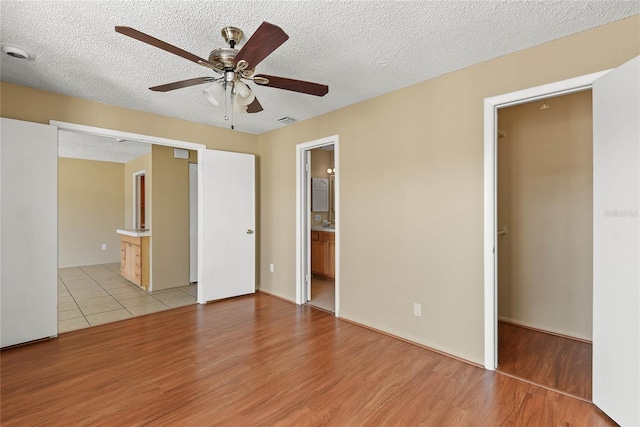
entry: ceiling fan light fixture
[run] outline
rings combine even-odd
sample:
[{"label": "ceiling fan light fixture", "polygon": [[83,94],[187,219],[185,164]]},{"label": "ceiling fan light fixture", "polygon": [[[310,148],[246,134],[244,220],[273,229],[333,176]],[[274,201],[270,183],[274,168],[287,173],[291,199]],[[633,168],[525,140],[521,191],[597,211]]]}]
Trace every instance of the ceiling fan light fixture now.
[{"label": "ceiling fan light fixture", "polygon": [[238,101],[239,97],[237,95],[233,95],[232,98],[232,111],[235,113],[242,113],[247,112],[248,106],[246,105],[240,104]]},{"label": "ceiling fan light fixture", "polygon": [[240,81],[236,81],[234,84],[234,98],[236,103],[246,106],[250,104],[255,100],[255,96],[253,92],[249,88],[247,85]]},{"label": "ceiling fan light fixture", "polygon": [[203,90],[203,93],[209,102],[216,106],[220,106],[220,100],[224,99],[225,91],[222,85],[218,83],[214,83],[214,84]]}]

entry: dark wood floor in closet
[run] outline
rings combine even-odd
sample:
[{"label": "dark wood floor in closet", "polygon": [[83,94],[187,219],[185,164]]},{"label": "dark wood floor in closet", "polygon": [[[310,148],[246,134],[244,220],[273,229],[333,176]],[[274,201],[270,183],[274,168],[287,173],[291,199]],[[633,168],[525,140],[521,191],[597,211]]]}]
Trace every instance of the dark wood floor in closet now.
[{"label": "dark wood floor in closet", "polygon": [[559,425],[594,426],[615,425],[605,414],[589,403],[454,359],[356,325],[309,306],[296,306],[263,293],[202,305],[194,305],[63,334],[59,338],[1,351],[1,425],[7,426],[63,425],[298,426],[446,426],[555,426]]},{"label": "dark wood floor in closet", "polygon": [[557,389],[588,400],[592,399],[592,344],[537,331],[507,323],[499,322],[498,331],[498,370],[539,384]]}]

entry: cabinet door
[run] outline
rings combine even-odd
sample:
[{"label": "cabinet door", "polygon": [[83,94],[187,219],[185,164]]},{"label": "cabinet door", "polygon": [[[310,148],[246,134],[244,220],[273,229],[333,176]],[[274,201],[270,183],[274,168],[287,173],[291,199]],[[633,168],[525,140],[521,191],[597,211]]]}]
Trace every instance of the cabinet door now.
[{"label": "cabinet door", "polygon": [[325,242],[319,241],[311,241],[311,269],[312,273],[324,275],[325,273],[326,251]]},{"label": "cabinet door", "polygon": [[141,251],[141,247],[136,245],[131,245],[131,249],[133,261],[133,267],[131,271],[132,277],[131,281],[137,285],[141,286],[142,282],[142,274]]},{"label": "cabinet door", "polygon": [[335,241],[331,241],[327,242],[327,276],[331,277],[335,277]]},{"label": "cabinet door", "polygon": [[127,243],[123,242],[121,242],[120,249],[120,257],[121,267],[120,272],[121,276],[125,278],[126,280],[128,277],[127,272],[126,257],[126,253]]}]

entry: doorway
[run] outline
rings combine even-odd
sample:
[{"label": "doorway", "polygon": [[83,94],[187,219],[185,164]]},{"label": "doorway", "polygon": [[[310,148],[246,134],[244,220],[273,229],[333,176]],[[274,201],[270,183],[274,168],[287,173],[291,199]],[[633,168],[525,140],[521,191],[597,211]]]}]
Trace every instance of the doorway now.
[{"label": "doorway", "polygon": [[[206,145],[145,135],[56,121],[51,120],[49,124],[61,130],[108,137],[197,151],[197,216],[198,220],[197,239],[197,302],[203,304],[215,300],[255,292],[255,156],[250,154],[220,151],[207,149]],[[216,262],[202,263],[203,259],[215,259]],[[153,263],[153,248],[150,248],[150,263]],[[230,217],[236,219],[236,223],[226,220]],[[243,260],[243,264],[238,267],[238,260]],[[241,218],[244,222],[240,225],[236,224]],[[205,164],[209,167],[205,174]],[[233,247],[235,251],[231,251],[228,247]],[[224,186],[216,184],[225,182]],[[234,242],[233,246],[227,243]]]},{"label": "doorway", "polygon": [[[296,245],[296,303],[314,305],[339,316],[339,243],[340,239],[339,202],[339,137],[334,136],[296,145],[297,198]],[[314,153],[317,161],[314,166]],[[315,193],[313,185],[317,187]]]},{"label": "doorway", "polygon": [[591,89],[570,94],[498,109],[497,167],[497,215],[498,235],[496,251],[498,271],[498,371],[587,400],[591,399],[593,260],[593,135]]},{"label": "doorway", "polygon": [[484,335],[485,341],[484,367],[490,371],[497,368],[497,332],[498,328],[497,269],[496,247],[497,243],[496,183],[497,109],[589,89],[593,90],[593,276],[593,343],[592,402],[619,424],[638,424],[638,370],[638,269],[638,169],[639,92],[640,57],[636,57],[617,68],[484,99]]},{"label": "doorway", "polygon": [[310,291],[307,297],[307,304],[331,312],[335,312],[335,177],[336,171],[334,153],[335,145],[331,144],[309,150],[309,157],[311,184],[311,195],[310,228],[311,240],[310,244],[311,258],[311,278]]}]

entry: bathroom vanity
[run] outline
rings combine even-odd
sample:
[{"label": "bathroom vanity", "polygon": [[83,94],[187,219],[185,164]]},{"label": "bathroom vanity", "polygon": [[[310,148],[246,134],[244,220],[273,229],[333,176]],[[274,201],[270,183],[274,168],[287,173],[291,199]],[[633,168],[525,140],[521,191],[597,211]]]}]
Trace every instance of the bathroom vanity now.
[{"label": "bathroom vanity", "polygon": [[120,256],[121,267],[120,274],[126,279],[146,290],[149,288],[149,248],[150,230],[126,230],[118,229],[117,233],[121,235]]},{"label": "bathroom vanity", "polygon": [[311,229],[311,270],[313,274],[321,275],[326,277],[335,278],[335,229],[326,227],[315,227]]}]

